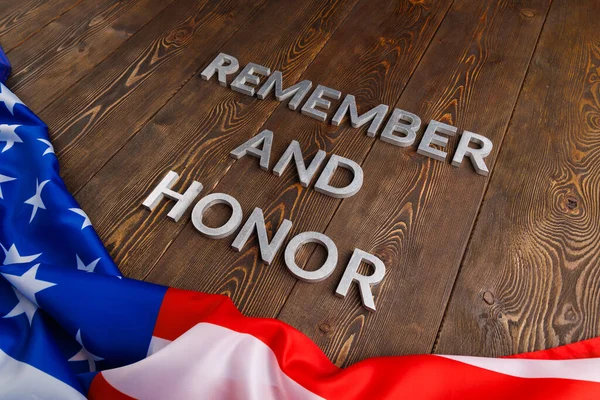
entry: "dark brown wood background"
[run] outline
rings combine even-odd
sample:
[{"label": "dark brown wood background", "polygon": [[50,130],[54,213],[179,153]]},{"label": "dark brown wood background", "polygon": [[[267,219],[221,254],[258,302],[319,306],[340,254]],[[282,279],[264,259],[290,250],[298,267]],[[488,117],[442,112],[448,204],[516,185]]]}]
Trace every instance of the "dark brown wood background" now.
[{"label": "dark brown wood background", "polygon": [[[176,287],[227,294],[246,315],[279,318],[309,335],[337,365],[346,365],[371,356],[430,352],[495,356],[546,348],[600,335],[600,2],[593,0],[413,0],[203,1],[183,0],[0,0],[0,43],[14,66],[7,85],[48,124],[65,182],[92,220],[95,228],[126,276]],[[459,169],[416,154],[415,148],[402,149],[371,138],[344,122],[339,128],[310,119],[271,99],[260,101],[200,79],[199,73],[218,52],[232,54],[243,64],[255,62],[283,72],[285,86],[305,78],[356,96],[360,112],[383,102],[418,114],[426,122],[433,118],[490,137],[496,146],[487,160],[492,171],[488,179],[475,173],[467,161]],[[271,232],[286,217],[294,222],[292,234],[307,230],[326,232],[338,245],[341,261],[332,277],[318,285],[299,282],[286,270],[281,252],[269,267],[259,261],[255,239],[239,253],[230,248],[232,238],[211,241],[196,233],[188,214],[177,224],[165,217],[171,205],[166,201],[152,213],[142,208],[142,200],[170,169],[182,174],[177,190],[196,180],[204,184],[203,195],[216,190],[236,196],[247,215],[257,206],[263,208]],[[255,159],[232,160],[228,152],[264,128],[275,131],[274,160],[294,138],[309,157],[321,149],[358,161],[365,171],[365,184],[356,196],[339,201],[300,186],[292,167],[280,178],[259,169]],[[343,300],[333,294],[354,246],[377,255],[387,264],[387,276],[375,290],[377,313],[363,310],[355,289]],[[323,259],[322,249],[306,246],[298,256],[309,269]],[[217,209],[209,217],[214,223],[228,215]]]}]

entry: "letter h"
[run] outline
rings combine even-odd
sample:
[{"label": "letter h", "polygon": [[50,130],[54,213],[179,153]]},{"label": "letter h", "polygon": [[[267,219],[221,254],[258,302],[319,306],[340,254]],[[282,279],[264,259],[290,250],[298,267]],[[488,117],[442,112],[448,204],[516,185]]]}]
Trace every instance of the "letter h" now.
[{"label": "letter h", "polygon": [[182,194],[176,192],[171,189],[179,179],[179,175],[173,171],[169,171],[168,173],[146,199],[143,203],[143,206],[150,210],[154,210],[165,196],[170,199],[177,201],[167,215],[170,218],[177,222],[201,191],[204,185],[196,181],[193,181],[189,188]]}]

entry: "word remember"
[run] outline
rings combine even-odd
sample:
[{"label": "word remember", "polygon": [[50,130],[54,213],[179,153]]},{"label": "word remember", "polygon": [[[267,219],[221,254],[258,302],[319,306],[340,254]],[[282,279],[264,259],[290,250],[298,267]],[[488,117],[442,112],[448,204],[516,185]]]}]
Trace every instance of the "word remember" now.
[{"label": "word remember", "polygon": [[[384,126],[383,122],[389,112],[389,106],[381,104],[360,115],[358,113],[355,96],[347,94],[332,118],[330,123],[337,127],[348,114],[352,128],[357,128],[370,123],[366,136],[375,137],[383,125],[380,140],[399,147],[413,146],[422,123],[420,117],[410,112],[395,108]],[[264,100],[273,90],[276,101],[290,100],[287,106],[292,110],[297,110],[304,99],[312,88],[313,82],[304,80],[283,90],[282,72],[278,71],[271,72],[270,68],[254,63],[248,63],[230,84],[232,90]],[[484,176],[490,174],[484,160],[490,153],[493,147],[491,140],[482,135],[465,130],[462,134],[451,162],[452,166],[459,167],[465,157],[469,158],[476,172]],[[456,135],[458,128],[438,121],[432,120],[428,125],[417,148],[418,153],[442,162],[446,160],[447,154],[443,149],[447,146],[449,137]],[[323,122],[328,118],[327,112],[331,106],[331,100],[340,100],[342,92],[322,85],[317,85],[300,110],[302,114]],[[222,86],[227,86],[227,76],[234,74],[239,70],[239,61],[234,57],[221,52],[201,73],[202,79],[209,80],[215,75]],[[472,142],[477,148],[469,147]]]},{"label": "word remember", "polygon": [[[329,237],[322,233],[309,231],[297,234],[287,244],[284,254],[284,261],[289,271],[297,278],[306,282],[319,282],[328,278],[334,271],[338,262],[338,250],[335,244]],[[225,193],[212,193],[198,200],[192,211],[191,218],[194,228],[207,238],[221,239],[232,235],[242,223],[243,213],[241,206],[235,198]],[[386,269],[383,262],[375,256],[359,249],[355,249],[336,290],[335,294],[341,297],[346,296],[353,282],[357,283],[363,306],[370,311],[376,311],[371,287],[383,281]],[[252,233],[256,232],[261,259],[267,266],[271,263],[292,228],[292,222],[284,219],[269,242],[262,209],[255,208],[242,227],[232,243],[234,249],[240,252],[250,238]],[[177,222],[203,189],[203,185],[195,180],[183,194],[173,191],[172,188],[179,179],[179,175],[175,171],[170,171],[144,201],[142,205],[152,212],[165,197],[177,201],[166,216]],[[296,254],[300,247],[309,243],[315,243],[324,247],[327,253],[326,259],[322,266],[313,271],[303,270],[296,262]],[[221,203],[231,209],[231,215],[227,222],[218,227],[209,227],[203,223],[203,216],[210,207]],[[372,275],[362,275],[358,271],[362,262],[374,268]]]}]

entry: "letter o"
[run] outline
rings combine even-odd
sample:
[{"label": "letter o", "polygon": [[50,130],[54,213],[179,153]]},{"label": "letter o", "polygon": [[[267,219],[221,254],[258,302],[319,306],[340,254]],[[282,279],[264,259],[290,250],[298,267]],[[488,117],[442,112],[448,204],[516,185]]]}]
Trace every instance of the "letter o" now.
[{"label": "letter o", "polygon": [[[338,258],[338,251],[336,245],[330,238],[323,234],[318,232],[304,232],[295,236],[287,245],[284,256],[286,265],[290,272],[299,279],[308,282],[319,282],[328,278],[333,272],[337,264]],[[308,243],[316,243],[325,247],[328,253],[325,263],[318,269],[314,271],[306,271],[299,267],[296,263],[295,257],[298,250],[301,246]]]},{"label": "letter o", "polygon": [[[195,228],[202,234],[207,237],[215,239],[220,239],[231,235],[240,225],[242,221],[242,209],[238,201],[233,197],[227,194],[221,193],[213,193],[202,198],[195,206],[191,215],[192,222]],[[231,208],[232,212],[231,216],[225,224],[219,227],[213,228],[206,226],[203,222],[203,215],[206,210],[212,206],[219,204],[226,204]]]}]

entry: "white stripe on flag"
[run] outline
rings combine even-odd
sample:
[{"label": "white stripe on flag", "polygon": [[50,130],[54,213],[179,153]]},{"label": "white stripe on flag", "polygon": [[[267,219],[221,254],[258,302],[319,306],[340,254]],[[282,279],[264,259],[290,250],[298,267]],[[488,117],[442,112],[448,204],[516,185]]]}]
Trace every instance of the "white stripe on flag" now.
[{"label": "white stripe on flag", "polygon": [[490,358],[466,356],[452,356],[440,355],[443,357],[464,363],[484,369],[516,377],[527,378],[557,378],[596,382],[600,382],[600,358],[593,358],[566,360],[548,360],[509,358]]},{"label": "white stripe on flag", "polygon": [[134,398],[153,399],[227,399],[238,398],[262,400],[280,398],[308,399],[312,400],[321,398],[300,385],[283,373],[273,352],[266,344],[251,335],[237,332],[214,324],[199,323],[160,351],[141,361],[124,367],[101,372],[106,381],[119,391]]},{"label": "white stripe on flag", "polygon": [[61,381],[30,365],[19,361],[13,358],[0,349],[0,397],[4,400],[41,399],[46,399],[85,400],[84,396],[74,388]]},{"label": "white stripe on flag", "polygon": [[148,357],[157,352],[161,350],[168,345],[172,341],[153,336],[152,336],[150,344],[148,349],[147,356]]}]

